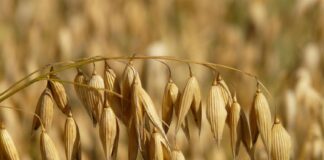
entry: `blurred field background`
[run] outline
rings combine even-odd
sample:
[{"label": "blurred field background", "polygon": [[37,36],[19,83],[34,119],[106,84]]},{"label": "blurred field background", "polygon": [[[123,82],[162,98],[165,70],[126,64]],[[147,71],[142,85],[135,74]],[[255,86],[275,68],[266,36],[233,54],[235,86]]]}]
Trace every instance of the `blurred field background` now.
[{"label": "blurred field background", "polygon": [[[0,0],[0,92],[29,73],[46,64],[99,55],[104,56],[159,55],[174,56],[179,58],[218,63],[234,67],[257,75],[265,84],[273,95],[273,100],[268,96],[273,116],[277,105],[279,116],[292,137],[294,145],[292,159],[324,160],[324,107],[323,103],[324,89],[323,81],[324,63],[324,0],[198,0],[56,0]],[[23,160],[40,159],[39,144],[39,133],[30,134],[33,115],[19,112],[1,109],[0,114],[13,138]],[[189,145],[183,136],[183,142],[178,144],[188,159],[231,159],[228,126],[225,130],[221,149],[217,150],[205,118],[201,137],[192,139],[194,145]],[[98,137],[98,129],[93,127],[84,109],[76,97],[73,86],[65,85],[74,112],[74,116],[80,128],[81,134],[83,159],[103,159],[103,152]],[[144,86],[154,100],[159,112],[167,73],[165,67],[158,62],[150,61],[134,61],[142,76]],[[239,101],[245,112],[249,112],[256,86],[253,79],[231,71],[219,69],[231,90],[237,92]],[[45,81],[33,85],[0,104],[23,108],[29,112],[34,112],[38,98],[45,87]],[[50,133],[63,159],[65,158],[63,140],[63,133],[65,117],[55,108],[55,124]],[[212,75],[209,70],[200,66],[192,65],[195,74],[198,78],[205,98],[212,81]],[[185,64],[169,62],[177,85],[182,89],[189,74]],[[123,125],[117,159],[127,160],[127,138]],[[263,146],[260,142],[256,154],[257,160],[268,159]],[[63,79],[72,81],[76,73],[74,69],[57,75]],[[120,75],[124,67],[122,63],[111,62],[113,69]],[[242,145],[239,159],[248,159],[246,152]],[[98,62],[97,72],[102,74],[102,68]],[[92,65],[84,67],[90,71]]]}]

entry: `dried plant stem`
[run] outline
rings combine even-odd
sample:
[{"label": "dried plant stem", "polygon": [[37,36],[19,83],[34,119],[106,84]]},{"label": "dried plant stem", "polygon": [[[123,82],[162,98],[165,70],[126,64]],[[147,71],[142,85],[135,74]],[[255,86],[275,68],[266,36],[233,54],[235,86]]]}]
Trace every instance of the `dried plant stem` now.
[{"label": "dried plant stem", "polygon": [[25,110],[21,108],[17,108],[6,106],[0,106],[1,109],[9,109],[25,113],[30,114],[36,117],[37,117],[37,118],[39,121],[41,125],[42,130],[45,130],[45,128],[41,119],[38,115],[33,112],[30,112]]},{"label": "dried plant stem", "polygon": [[[256,79],[259,84],[264,88],[267,93],[271,98],[272,100],[272,96],[268,89],[258,80],[256,76],[250,73],[240,70],[236,68],[227,66],[225,65],[207,62],[203,62],[183,59],[179,59],[174,57],[164,56],[135,56],[134,54],[134,56],[108,57],[97,56],[84,59],[80,59],[72,62],[72,61],[54,63],[49,66],[58,66],[55,70],[41,75],[29,81],[28,81],[23,85],[18,87],[18,83],[22,82],[43,69],[40,69],[28,75],[16,83],[0,94],[1,98],[0,97],[0,102],[1,102],[6,99],[13,95],[17,92],[23,89],[45,77],[49,74],[52,74],[61,72],[69,69],[74,68],[91,63],[108,60],[130,60],[130,61],[135,59],[144,60],[162,60],[175,61],[190,64],[196,64],[201,65],[206,67],[208,66],[212,68],[221,68],[234,71],[250,77]],[[69,64],[61,66],[62,64],[66,64],[67,63]],[[44,68],[48,68],[48,65],[44,67]]]}]

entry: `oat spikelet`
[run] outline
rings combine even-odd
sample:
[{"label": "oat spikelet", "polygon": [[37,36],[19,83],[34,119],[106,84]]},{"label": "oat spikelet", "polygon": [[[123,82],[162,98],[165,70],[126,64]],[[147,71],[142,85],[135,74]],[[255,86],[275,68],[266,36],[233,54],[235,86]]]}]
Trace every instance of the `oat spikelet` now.
[{"label": "oat spikelet", "polygon": [[[105,62],[105,68],[104,75],[103,80],[104,78],[105,89],[106,89],[113,92],[120,93],[120,87],[115,73],[109,66],[107,62]],[[106,99],[107,99],[109,104],[112,108],[113,109],[116,116],[120,118],[124,124],[128,123],[126,122],[128,118],[123,114],[122,109],[121,98],[118,97],[110,92],[105,92],[104,95]]]},{"label": "oat spikelet", "polygon": [[235,160],[238,154],[241,141],[241,120],[240,122],[241,114],[241,107],[239,103],[237,101],[236,95],[234,95],[233,98],[233,102],[230,108],[229,119],[230,133],[231,141],[231,145],[232,153]]},{"label": "oat spikelet", "polygon": [[87,85],[87,78],[84,73],[83,73],[81,69],[78,68],[77,70],[77,74],[74,79],[74,88],[77,95],[79,99],[82,103],[88,114],[93,122],[93,124],[97,124],[96,119],[93,114],[92,111],[92,109],[89,103],[89,99],[87,95],[87,93],[89,89],[81,85]]},{"label": "oat spikelet", "polygon": [[222,90],[220,84],[218,84],[214,79],[214,81],[210,90],[207,98],[207,102],[206,115],[211,127],[212,132],[215,139],[219,147],[222,139],[222,136],[225,125],[225,123],[227,116],[227,112],[225,107],[225,103],[222,94]]},{"label": "oat spikelet", "polygon": [[[53,116],[53,111],[54,103],[53,99],[52,94],[49,88],[45,88],[45,90],[44,90],[39,98],[36,108],[35,113],[36,114],[39,116],[43,124],[46,129],[50,129],[52,124]],[[40,119],[35,116],[34,115],[32,127],[33,130],[37,130],[40,126],[41,124],[39,120]]]},{"label": "oat spikelet", "polygon": [[[50,89],[53,95],[53,97],[59,109],[64,113],[69,113],[67,112],[71,109],[68,106],[68,100],[66,92],[64,87],[62,83],[58,81],[52,80],[47,81],[49,82]],[[52,74],[50,76],[51,79],[55,79],[60,80],[56,75]],[[53,67],[52,66],[51,71],[53,71]]]},{"label": "oat spikelet", "polygon": [[43,130],[42,131],[40,138],[40,148],[41,152],[42,160],[60,160],[59,154],[58,153],[52,140],[46,132],[47,131]]},{"label": "oat spikelet", "polygon": [[188,80],[187,82],[180,100],[179,107],[177,112],[178,118],[176,125],[176,133],[178,132],[181,126],[184,122],[187,115],[192,105],[193,110],[192,108],[193,111],[197,111],[198,112],[194,113],[196,122],[197,122],[200,131],[201,123],[201,113],[199,115],[199,112],[201,112],[201,104],[200,90],[199,85],[197,79],[193,76],[191,76]]},{"label": "oat spikelet", "polygon": [[132,99],[133,107],[131,107],[136,109],[136,113],[140,113],[134,118],[138,117],[139,121],[139,123],[135,123],[136,125],[140,125],[136,127],[141,127],[141,130],[140,133],[142,139],[143,135],[143,126],[144,128],[143,118],[144,118],[141,112],[141,107],[145,113],[150,121],[153,125],[159,132],[164,138],[166,141],[167,142],[168,142],[167,137],[163,129],[162,122],[157,113],[153,102],[149,95],[147,93],[141,86],[139,81],[136,77],[133,86],[133,90]]},{"label": "oat spikelet", "polygon": [[1,154],[0,158],[4,158],[4,160],[18,160],[20,159],[16,148],[14,143],[10,135],[6,129],[5,128],[4,124],[1,121],[0,124],[0,154]]},{"label": "oat spikelet", "polygon": [[176,149],[172,151],[171,158],[173,160],[185,160],[185,158],[183,154],[180,150]]},{"label": "oat spikelet", "polygon": [[102,90],[96,90],[99,89],[104,89],[105,87],[103,78],[94,71],[88,83],[89,86],[93,88],[88,88],[87,93],[87,98],[90,98],[87,100],[92,109],[92,113],[93,113],[95,118],[97,122],[100,120],[101,111],[103,107],[103,101],[104,91]]},{"label": "oat spikelet", "polygon": [[268,154],[270,155],[271,151],[271,127],[272,125],[271,114],[270,110],[269,105],[265,97],[261,91],[259,87],[258,88],[255,97],[254,96],[253,104],[250,115],[250,119],[251,131],[254,144],[257,140],[258,134],[259,131],[264,144],[267,149]]},{"label": "oat spikelet", "polygon": [[81,158],[81,146],[80,135],[78,126],[72,116],[72,115],[71,111],[68,115],[68,116],[65,123],[65,130],[64,139],[65,145],[66,159],[69,160],[80,160]]},{"label": "oat spikelet", "polygon": [[118,141],[116,141],[117,134],[117,127],[118,127],[117,123],[118,123],[115,115],[111,107],[107,106],[109,105],[107,103],[103,109],[100,121],[99,128],[99,132],[100,138],[104,151],[106,159],[108,160],[112,159],[113,151],[115,143],[116,142],[118,143]]},{"label": "oat spikelet", "polygon": [[291,147],[291,139],[289,135],[282,125],[279,119],[276,119],[274,124],[272,128],[272,135],[271,133],[272,139],[272,144],[271,155],[273,160],[288,160],[290,159]]},{"label": "oat spikelet", "polygon": [[217,78],[217,83],[220,84],[222,92],[222,94],[226,107],[227,111],[229,112],[232,102],[232,98],[231,93],[228,87],[223,79],[220,74],[219,74]]},{"label": "oat spikelet", "polygon": [[[125,68],[123,72],[121,83],[121,94],[124,100],[122,100],[122,111],[124,115],[127,119],[127,122],[130,122],[131,114],[132,116],[131,109],[131,105],[130,101],[126,101],[130,99],[131,99],[132,91],[132,85],[134,81],[136,75],[138,75],[138,74],[133,65],[130,62]],[[139,79],[139,76],[136,77]],[[139,85],[141,85],[140,83]]]},{"label": "oat spikelet", "polygon": [[175,109],[178,104],[180,97],[180,95],[179,90],[175,83],[170,79],[165,88],[164,93],[162,105],[162,120],[169,126],[164,125],[164,129],[165,133],[167,133],[171,124],[174,107]]}]

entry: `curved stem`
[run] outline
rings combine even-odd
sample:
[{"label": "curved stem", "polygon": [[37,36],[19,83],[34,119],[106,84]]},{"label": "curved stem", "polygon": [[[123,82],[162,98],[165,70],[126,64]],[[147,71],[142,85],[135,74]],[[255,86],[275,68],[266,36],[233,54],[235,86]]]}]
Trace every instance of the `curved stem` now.
[{"label": "curved stem", "polygon": [[172,75],[172,72],[170,67],[166,62],[159,60],[155,60],[163,64],[167,67],[169,75],[169,79],[171,79]]},{"label": "curved stem", "polygon": [[[257,76],[247,72],[231,67],[225,65],[212,63],[208,62],[204,62],[188,60],[177,59],[177,58],[165,56],[136,56],[134,55],[130,57],[129,56],[119,57],[102,57],[100,56],[92,57],[85,59],[76,60],[74,63],[59,67],[55,70],[45,74],[45,75],[50,74],[58,73],[71,68],[75,68],[86,64],[93,63],[98,61],[109,60],[129,60],[129,64],[133,59],[139,59],[143,60],[150,59],[158,59],[163,60],[176,61],[185,63],[190,64],[197,64],[205,66],[207,66],[215,68],[221,68],[234,71],[250,77],[256,79],[260,84],[266,91],[269,96],[272,97],[271,93],[268,90],[261,82],[257,80]],[[11,96],[20,90],[26,87],[35,82],[35,79],[36,79],[42,76],[40,76],[36,78],[30,81],[4,96],[3,97],[4,94],[1,95],[0,102],[7,98]],[[53,63],[52,65],[54,66],[66,63],[70,63],[70,61],[68,62],[63,62]],[[18,85],[12,85],[6,92],[6,93],[10,90],[16,87]],[[30,75],[24,78],[25,79],[26,79],[31,76]]]},{"label": "curved stem", "polygon": [[38,115],[32,112],[26,111],[24,109],[20,108],[16,108],[7,106],[2,106],[1,104],[0,108],[5,109],[9,109],[25,113],[31,114],[36,117],[37,117],[37,118],[40,122],[42,130],[45,130],[45,128],[41,119]]}]

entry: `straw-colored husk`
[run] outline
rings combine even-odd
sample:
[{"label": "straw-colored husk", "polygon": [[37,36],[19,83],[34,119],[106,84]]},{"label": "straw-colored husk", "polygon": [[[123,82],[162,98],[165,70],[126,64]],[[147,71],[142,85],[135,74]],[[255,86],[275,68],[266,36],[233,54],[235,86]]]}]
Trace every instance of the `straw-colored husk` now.
[{"label": "straw-colored husk", "polygon": [[81,159],[81,146],[80,135],[78,126],[72,116],[72,113],[69,113],[65,123],[64,139],[65,145],[66,159],[69,160],[77,160]]},{"label": "straw-colored husk", "polygon": [[[123,98],[122,103],[122,111],[123,115],[127,118],[126,122],[129,123],[132,114],[131,109],[131,102],[127,100],[131,99],[132,91],[132,85],[134,81],[136,75],[138,75],[138,74],[133,65],[131,63],[127,65],[124,70],[123,73],[121,81],[121,94]],[[139,76],[136,77],[138,78],[140,82],[140,80]],[[139,85],[141,85],[140,83]],[[128,125],[127,123],[126,125]]]},{"label": "straw-colored husk", "polygon": [[99,132],[100,138],[104,151],[106,159],[108,160],[112,159],[113,152],[115,144],[115,142],[119,143],[116,140],[116,139],[118,132],[118,127],[117,123],[118,123],[115,115],[111,107],[108,106],[104,108],[103,109],[99,126]]},{"label": "straw-colored husk", "polygon": [[170,158],[170,153],[167,148],[166,145],[166,144],[163,138],[160,134],[161,133],[156,132],[151,135],[149,153],[150,158],[148,159],[155,160],[169,160]]},{"label": "straw-colored husk", "polygon": [[260,132],[261,137],[264,144],[267,149],[268,154],[272,153],[271,152],[271,131],[272,123],[271,114],[270,110],[269,105],[265,97],[259,88],[258,88],[255,96],[253,101],[253,105],[251,111],[250,116],[251,134],[252,132],[253,142],[255,143],[257,139],[258,132]]},{"label": "straw-colored husk", "polygon": [[292,144],[291,143],[291,139],[288,133],[284,128],[281,123],[279,119],[276,119],[274,124],[272,128],[272,143],[271,156],[273,160],[288,160],[290,159],[290,155],[292,148],[291,149]]},{"label": "straw-colored husk", "polygon": [[129,122],[128,131],[128,159],[131,160],[136,160],[137,158],[139,145],[138,140],[136,128],[135,124],[134,120],[135,122],[134,118]]},{"label": "straw-colored husk", "polygon": [[96,119],[97,120],[94,116],[92,109],[92,106],[90,106],[89,101],[89,97],[87,96],[88,88],[82,85],[87,85],[87,79],[85,75],[82,71],[81,69],[76,70],[78,71],[77,74],[74,79],[74,88],[77,95],[79,99],[82,103],[88,114],[93,122],[93,124],[95,124],[97,123]]},{"label": "straw-colored husk", "polygon": [[229,118],[230,134],[231,140],[231,144],[232,154],[235,160],[239,152],[239,149],[241,141],[241,107],[239,103],[237,102],[236,95],[234,95],[233,98],[233,102],[230,108]]},{"label": "straw-colored husk", "polygon": [[[145,90],[141,87],[139,79],[135,78],[132,91],[132,109],[136,110],[132,112],[135,113],[135,122],[137,130],[138,135],[140,135],[140,139],[144,138],[143,137],[144,119],[144,112],[146,113],[145,114],[153,125],[165,139],[168,142],[167,138],[162,125],[162,122],[157,113],[154,104],[152,100]],[[141,142],[138,143],[141,144]]]},{"label": "straw-colored husk", "polygon": [[197,79],[193,76],[189,78],[187,82],[182,95],[181,96],[178,110],[177,111],[178,119],[176,125],[176,133],[178,132],[181,126],[184,122],[187,115],[191,107],[194,114],[199,130],[201,129],[201,95],[199,85]]},{"label": "straw-colored husk", "polygon": [[55,146],[52,140],[46,132],[46,131],[43,130],[40,137],[40,148],[41,152],[42,160],[60,160],[60,158]]},{"label": "straw-colored husk", "polygon": [[215,81],[214,81],[212,86],[209,92],[209,94],[207,98],[207,102],[206,115],[208,120],[211,127],[212,132],[215,139],[218,145],[219,146],[222,139],[222,136],[225,125],[225,122],[227,117],[227,113],[225,103],[222,94],[222,89],[220,85]]},{"label": "straw-colored husk", "polygon": [[105,66],[104,77],[103,77],[105,85],[105,89],[109,90],[110,92],[105,92],[104,97],[105,95],[105,99],[107,99],[110,106],[113,109],[116,116],[120,118],[124,124],[127,124],[127,122],[126,122],[128,118],[123,114],[121,101],[122,99],[111,93],[111,92],[120,93],[120,87],[115,73],[109,66],[106,61]]},{"label": "straw-colored husk", "polygon": [[[50,89],[53,95],[53,97],[59,109],[64,113],[68,113],[68,112],[70,109],[68,105],[68,98],[64,87],[62,83],[58,81],[52,80],[47,81],[49,82]],[[50,75],[51,80],[52,79],[55,79],[60,80],[58,79],[60,78],[55,75]]]},{"label": "straw-colored husk", "polygon": [[101,111],[103,107],[103,100],[104,92],[101,90],[95,90],[98,89],[104,89],[105,87],[103,78],[94,71],[88,83],[89,86],[93,88],[88,88],[86,98],[88,98],[89,105],[90,105],[92,109],[92,112],[93,114],[94,112],[97,123],[100,119]]},{"label": "straw-colored husk", "polygon": [[175,83],[170,79],[165,88],[164,93],[162,104],[162,120],[169,126],[164,125],[164,131],[167,133],[171,124],[173,112],[174,108],[176,108],[178,104],[180,96],[179,90]]},{"label": "straw-colored husk", "polygon": [[1,154],[0,158],[6,160],[20,160],[19,155],[14,143],[9,133],[5,128],[4,124],[1,121],[0,123],[0,156]]},{"label": "straw-colored husk", "polygon": [[[49,88],[45,88],[45,89],[39,98],[36,108],[35,113],[36,114],[39,116],[45,128],[49,130],[51,128],[53,117],[53,113],[54,103],[53,99],[52,94]],[[41,124],[38,117],[34,116],[33,121],[32,128],[33,130],[37,130]]]}]

